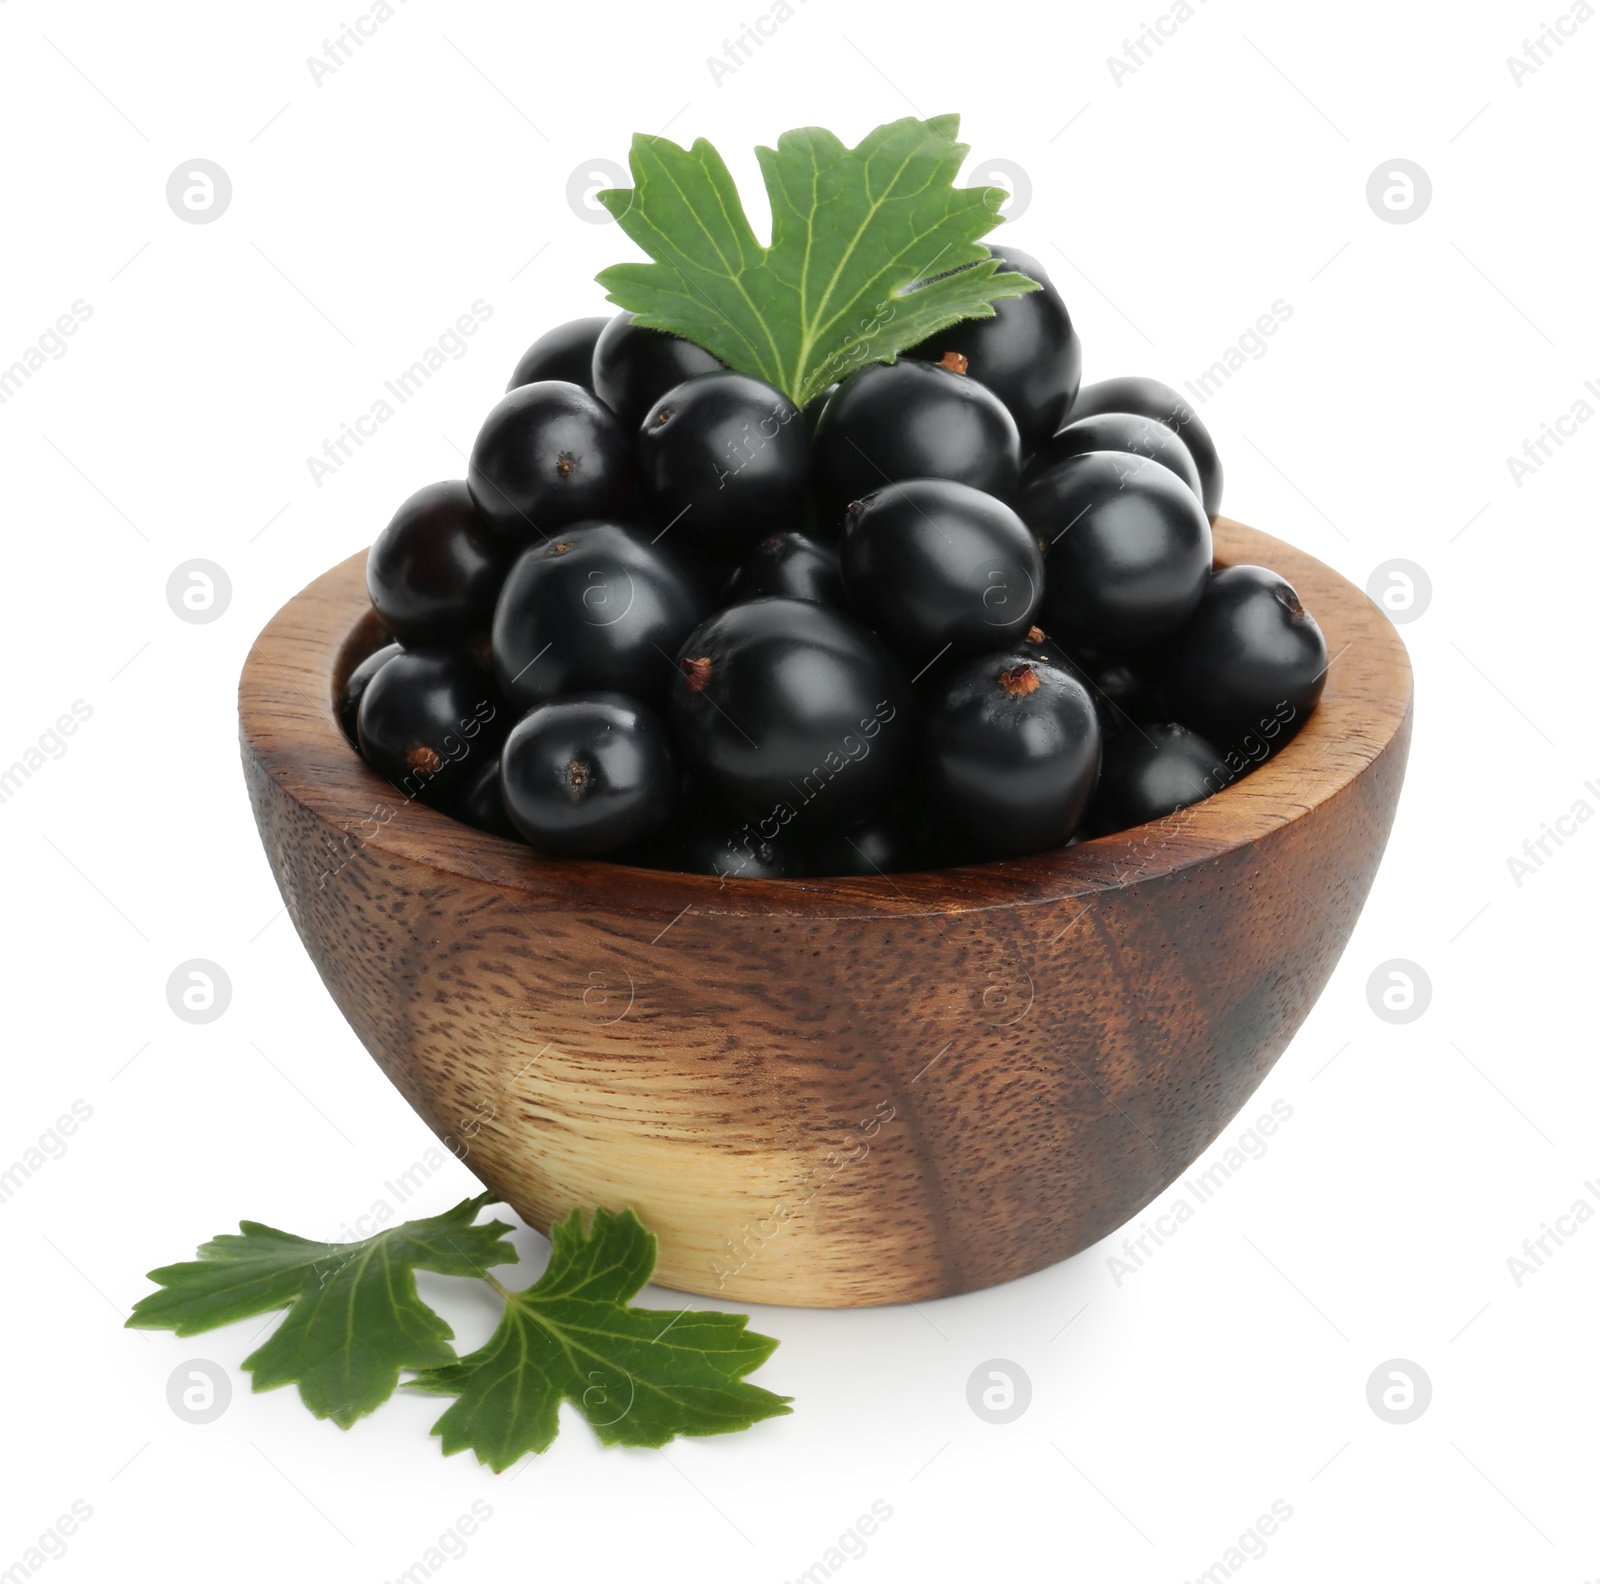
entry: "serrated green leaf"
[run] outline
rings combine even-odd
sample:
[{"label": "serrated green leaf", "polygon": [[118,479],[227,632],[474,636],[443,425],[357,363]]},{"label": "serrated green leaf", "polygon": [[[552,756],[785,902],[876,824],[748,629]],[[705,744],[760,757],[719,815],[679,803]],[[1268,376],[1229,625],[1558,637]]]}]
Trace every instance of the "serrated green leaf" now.
[{"label": "serrated green leaf", "polygon": [[597,277],[611,300],[647,326],[687,337],[736,370],[764,379],[802,406],[827,386],[865,363],[888,360],[959,319],[991,317],[993,301],[1037,290],[1037,283],[1000,267],[979,240],[999,224],[1004,188],[953,186],[968,147],[956,141],[960,118],[950,114],[923,121],[909,117],[877,128],[852,150],[822,128],[798,128],[756,151],[772,208],[772,246],[763,248],[754,234],[722,156],[703,138],[687,150],[660,136],[635,135],[629,156],[635,187],[600,191],[596,197],[654,262],[612,265]]},{"label": "serrated green leaf", "polygon": [[455,1276],[482,1276],[490,1266],[516,1261],[516,1250],[503,1237],[512,1227],[498,1220],[476,1227],[472,1221],[495,1196],[483,1193],[436,1217],[407,1222],[355,1243],[329,1243],[306,1240],[254,1222],[241,1221],[239,1235],[225,1234],[201,1246],[197,1259],[148,1272],[160,1289],[137,1302],[126,1325],[133,1328],[168,1329],[183,1337],[283,1307],[290,1311],[272,1336],[243,1362],[258,1392],[294,1382],[311,1413],[346,1427],[393,1395],[400,1371],[454,1360],[451,1327],[418,1296],[414,1272],[419,1269]]},{"label": "serrated green leaf", "polygon": [[656,1241],[631,1210],[617,1214],[599,1208],[588,1231],[579,1210],[551,1228],[552,1255],[545,1276],[521,1293],[509,1293],[501,1323],[485,1346],[455,1362],[426,1369],[408,1386],[457,1398],[433,1428],[447,1455],[470,1447],[482,1462],[501,1472],[527,1452],[543,1452],[556,1437],[560,1402],[573,1402],[606,1445],[659,1447],[678,1435],[703,1436],[745,1429],[760,1420],[789,1412],[789,1399],[744,1382],[743,1377],[769,1358],[777,1341],[747,1330],[745,1316],[691,1311],[678,1313],[630,1307],[628,1301],[646,1283],[655,1263]]}]

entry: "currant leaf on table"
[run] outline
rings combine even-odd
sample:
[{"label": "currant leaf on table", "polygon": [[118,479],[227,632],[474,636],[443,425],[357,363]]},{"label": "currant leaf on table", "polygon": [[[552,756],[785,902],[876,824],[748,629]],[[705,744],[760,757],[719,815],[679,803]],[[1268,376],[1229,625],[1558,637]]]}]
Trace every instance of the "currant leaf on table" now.
[{"label": "currant leaf on table", "polygon": [[765,1418],[790,1413],[790,1401],[742,1379],[770,1357],[777,1341],[747,1330],[746,1316],[636,1308],[628,1303],[648,1279],[656,1259],[656,1241],[630,1209],[618,1214],[599,1208],[587,1230],[579,1210],[551,1228],[552,1254],[545,1275],[522,1292],[505,1292],[506,1308],[498,1329],[483,1347],[454,1362],[429,1367],[408,1385],[457,1399],[433,1427],[447,1455],[470,1447],[482,1462],[501,1472],[527,1452],[543,1452],[556,1436],[560,1403],[574,1403],[604,1444],[659,1447],[678,1435],[702,1436],[742,1430]]},{"label": "currant leaf on table", "polygon": [[[560,1402],[574,1402],[605,1445],[660,1446],[677,1435],[702,1436],[740,1430],[789,1411],[790,1400],[744,1381],[776,1348],[776,1340],[748,1331],[744,1315],[635,1308],[628,1302],[649,1281],[658,1244],[632,1211],[594,1210],[590,1226],[578,1208],[551,1229],[552,1256],[543,1277],[522,1292],[509,1291],[488,1270],[518,1259],[505,1222],[474,1223],[495,1196],[485,1192],[436,1217],[410,1221],[354,1243],[317,1243],[252,1221],[201,1246],[196,1259],[149,1272],[159,1289],[137,1302],[126,1325],[187,1336],[277,1309],[289,1311],[270,1339],[243,1361],[258,1391],[294,1382],[312,1413],[346,1428],[394,1394],[402,1370],[416,1372],[408,1386],[457,1399],[433,1427],[446,1454],[469,1447],[497,1473],[555,1440]],[[500,1324],[486,1345],[458,1360],[450,1327],[416,1292],[415,1271],[482,1279],[506,1302]]]},{"label": "currant leaf on table", "polygon": [[409,1221],[354,1243],[313,1242],[252,1221],[241,1221],[239,1234],[224,1234],[201,1246],[197,1259],[150,1271],[159,1289],[137,1302],[126,1325],[133,1328],[170,1329],[182,1337],[281,1308],[289,1312],[270,1338],[243,1361],[258,1392],[293,1382],[310,1412],[347,1428],[393,1395],[401,1371],[454,1360],[451,1327],[418,1296],[414,1273],[419,1269],[452,1276],[484,1276],[489,1266],[515,1262],[517,1251],[503,1236],[513,1229],[505,1222],[472,1223],[494,1196],[486,1193],[431,1218]]},{"label": "currant leaf on table", "polygon": [[634,187],[601,191],[596,197],[653,262],[617,264],[596,277],[612,301],[649,327],[677,334],[713,353],[731,368],[761,378],[802,405],[859,366],[889,359],[960,319],[993,317],[993,302],[1039,289],[1034,281],[1001,267],[979,240],[1001,223],[1004,188],[953,185],[968,148],[957,140],[959,116],[909,117],[879,127],[852,149],[822,128],[797,129],[756,150],[772,211],[772,245],[763,247],[754,233],[722,156],[703,138],[686,150],[662,136],[636,135],[629,155]]}]

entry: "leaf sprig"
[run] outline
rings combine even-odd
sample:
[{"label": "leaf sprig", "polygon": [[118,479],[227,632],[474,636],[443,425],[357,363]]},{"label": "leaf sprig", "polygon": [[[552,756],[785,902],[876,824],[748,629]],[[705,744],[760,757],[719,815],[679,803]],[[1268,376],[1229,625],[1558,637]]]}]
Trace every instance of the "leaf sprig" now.
[{"label": "leaf sprig", "polygon": [[[309,1241],[251,1221],[201,1246],[197,1259],[149,1272],[159,1289],[137,1302],[126,1325],[190,1335],[281,1308],[288,1314],[271,1337],[243,1361],[257,1391],[294,1383],[310,1412],[346,1428],[393,1396],[402,1370],[416,1372],[407,1386],[457,1399],[432,1428],[447,1455],[467,1448],[497,1472],[554,1442],[561,1402],[573,1402],[605,1445],[661,1446],[674,1437],[723,1434],[790,1411],[789,1400],[742,1379],[771,1356],[776,1340],[748,1331],[744,1315],[632,1308],[655,1265],[657,1243],[632,1211],[595,1210],[588,1227],[579,1209],[551,1228],[552,1256],[543,1277],[518,1293],[489,1275],[489,1267],[516,1261],[507,1222],[475,1223],[494,1196],[483,1193],[436,1217],[410,1221],[348,1245]],[[485,1280],[506,1302],[500,1325],[484,1347],[458,1359],[450,1326],[417,1295],[415,1271]]]},{"label": "leaf sprig", "polygon": [[613,301],[646,326],[687,337],[735,369],[772,383],[800,406],[860,365],[892,358],[959,319],[993,317],[993,302],[1039,289],[1027,276],[1002,270],[979,239],[1000,224],[1004,188],[953,186],[968,147],[957,141],[958,115],[910,117],[878,127],[851,150],[825,129],[805,128],[783,133],[775,148],[756,149],[772,211],[772,246],[764,248],[755,236],[723,158],[704,138],[686,150],[662,136],[635,135],[629,156],[635,187],[603,190],[595,196],[654,262],[612,265],[596,277]]}]

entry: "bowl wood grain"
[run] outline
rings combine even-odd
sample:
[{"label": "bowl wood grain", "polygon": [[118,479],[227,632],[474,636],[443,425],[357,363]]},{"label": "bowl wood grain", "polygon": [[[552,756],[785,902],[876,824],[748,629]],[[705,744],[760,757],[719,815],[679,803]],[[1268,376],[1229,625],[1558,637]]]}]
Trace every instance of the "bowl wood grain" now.
[{"label": "bowl wood grain", "polygon": [[407,800],[359,761],[334,716],[338,682],[384,638],[367,605],[361,554],[335,567],[286,604],[254,644],[239,688],[244,769],[261,837],[291,917],[334,1000],[391,1081],[485,1184],[541,1230],[576,1205],[632,1206],[661,1239],[658,1283],[753,1302],[840,1307],[914,1301],[982,1288],[1060,1261],[1108,1234],[1176,1180],[1232,1120],[1306,1016],[1347,942],[1383,851],[1401,786],[1411,721],[1411,672],[1396,631],[1364,594],[1313,558],[1250,528],[1218,519],[1218,562],[1265,564],[1289,578],[1324,629],[1334,659],[1320,707],[1290,745],[1245,779],[1191,809],[1130,831],[1015,862],[861,879],[733,882],[591,862],[546,860]]}]

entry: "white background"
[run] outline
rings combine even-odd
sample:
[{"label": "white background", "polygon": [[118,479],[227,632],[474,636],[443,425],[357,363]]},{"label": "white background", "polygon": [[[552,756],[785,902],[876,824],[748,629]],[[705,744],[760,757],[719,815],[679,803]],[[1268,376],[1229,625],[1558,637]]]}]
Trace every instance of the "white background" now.
[{"label": "white background", "polygon": [[[7,599],[0,763],[19,757],[79,698],[93,715],[1,808],[9,1039],[0,1165],[17,1158],[77,1099],[93,1116],[0,1207],[7,1368],[0,1571],[77,1499],[94,1511],[45,1578],[396,1579],[477,1499],[494,1511],[443,1575],[797,1579],[875,1499],[894,1509],[846,1580],[1016,1576],[1177,1584],[1200,1576],[1277,1499],[1293,1508],[1247,1577],[1583,1580],[1600,1575],[1594,1422],[1600,1224],[1589,1222],[1518,1286],[1506,1259],[1600,1180],[1592,993],[1600,828],[1586,823],[1518,886],[1506,861],[1600,780],[1593,721],[1596,422],[1518,484],[1505,459],[1599,382],[1592,154],[1599,19],[1517,85],[1506,59],[1565,3],[1303,7],[1210,0],[1120,84],[1105,62],[1163,1],[948,9],[802,0],[755,57],[717,84],[705,62],[760,4],[530,6],[410,0],[320,86],[305,63],[360,5],[0,5],[1,367],[82,298],[93,316],[0,410]],[[745,1435],[606,1453],[574,1417],[551,1452],[498,1479],[426,1435],[441,1403],[403,1395],[347,1434],[307,1416],[290,1390],[253,1397],[238,1369],[257,1324],[186,1340],[118,1329],[148,1270],[245,1217],[333,1237],[433,1142],[338,1017],[285,918],[255,835],[237,765],[234,685],[250,640],[284,599],[370,538],[414,486],[452,473],[525,343],[565,317],[605,311],[591,276],[632,249],[568,205],[570,174],[624,156],[633,130],[712,138],[749,191],[753,145],[808,122],[856,137],[909,110],[962,113],[975,177],[997,159],[1026,171],[1033,197],[1008,234],[1052,270],[1082,331],[1088,374],[1195,378],[1279,298],[1293,316],[1203,410],[1227,462],[1225,511],[1306,547],[1358,583],[1395,557],[1426,569],[1432,605],[1404,627],[1419,691],[1413,760],[1388,855],[1344,961],[1294,1044],[1225,1141],[1278,1099],[1293,1119],[1134,1275],[1114,1281],[1109,1243],[1009,1288],[913,1309],[754,1313],[783,1346],[757,1379],[796,1398],[796,1413]],[[494,309],[465,352],[320,487],[305,462],[479,298]],[[223,1018],[191,1027],[167,1008],[167,975],[190,957],[222,964],[234,990]],[[182,224],[165,202],[168,173],[200,157],[228,171],[234,198],[214,224]],[[165,599],[169,573],[198,556],[227,570],[232,605],[211,625],[180,622]],[[1433,201],[1411,224],[1383,224],[1366,202],[1368,174],[1399,156],[1428,171]],[[233,1374],[228,1412],[199,1427],[168,1410],[168,1375],[197,1356]],[[1421,1418],[1395,1426],[1368,1408],[1368,1376],[1396,1357],[1422,1367],[1434,1394]],[[1394,1026],[1369,1008],[1368,975],[1391,958],[1419,964],[1433,987],[1425,1014]],[[1026,1371],[1032,1404],[1006,1426],[968,1410],[968,1376],[995,1357]],[[439,1299],[469,1348],[493,1319],[472,1296]],[[476,1186],[453,1160],[417,1196],[432,1212]],[[531,1271],[545,1245],[519,1232]]]}]

